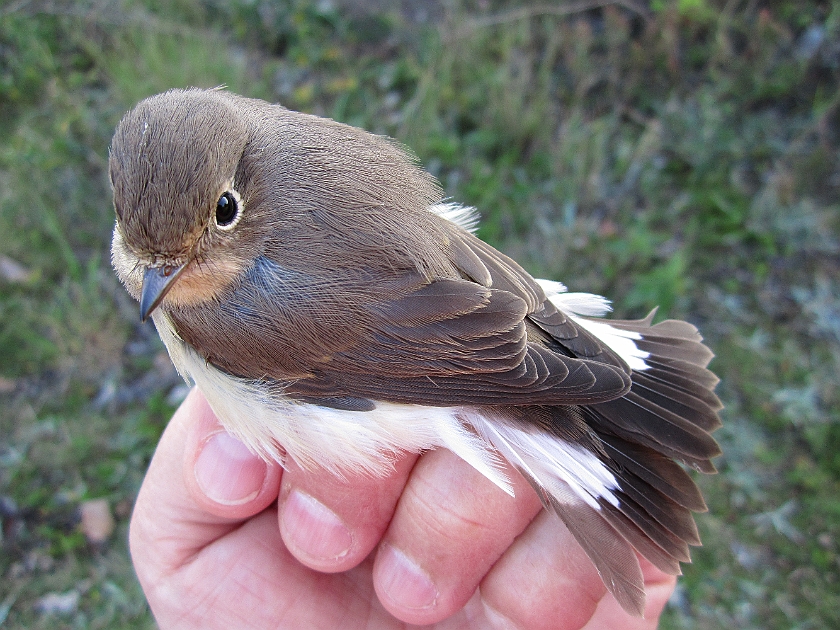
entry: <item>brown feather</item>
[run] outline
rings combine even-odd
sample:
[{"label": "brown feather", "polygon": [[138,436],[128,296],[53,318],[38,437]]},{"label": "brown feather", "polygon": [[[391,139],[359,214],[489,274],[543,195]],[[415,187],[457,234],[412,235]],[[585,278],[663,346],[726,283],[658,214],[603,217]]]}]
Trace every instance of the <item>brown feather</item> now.
[{"label": "brown feather", "polygon": [[618,466],[642,480],[652,488],[676,503],[694,512],[705,512],[707,508],[698,487],[685,470],[669,458],[648,447],[626,441],[619,437],[607,434],[599,435],[608,457]]},{"label": "brown feather", "polygon": [[645,604],[645,593],[642,573],[632,547],[627,541],[608,521],[601,512],[595,510],[587,505],[562,483],[558,483],[549,488],[549,501],[555,512],[567,526],[594,564],[607,588],[625,610],[637,616],[643,616]]},{"label": "brown feather", "polygon": [[[667,533],[661,531],[658,527],[647,524],[643,527],[638,526],[636,521],[646,522],[629,504],[616,508],[608,503],[602,503],[602,518],[607,522],[635,549],[658,568],[669,575],[681,575],[680,561],[689,562],[690,558],[687,546],[681,541],[667,537]],[[636,515],[635,519],[629,516]],[[663,545],[663,535],[665,540]]]}]

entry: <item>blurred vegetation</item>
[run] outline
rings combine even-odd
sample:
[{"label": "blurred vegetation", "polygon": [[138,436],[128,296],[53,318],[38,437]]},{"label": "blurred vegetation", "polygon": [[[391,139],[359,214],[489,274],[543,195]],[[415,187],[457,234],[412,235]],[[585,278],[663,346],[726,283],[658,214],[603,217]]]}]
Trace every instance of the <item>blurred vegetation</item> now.
[{"label": "blurred vegetation", "polygon": [[[105,166],[110,135],[121,114],[144,96],[172,87],[218,85],[394,136],[411,146],[454,199],[477,206],[483,215],[482,235],[540,275],[613,298],[618,316],[638,316],[659,303],[659,317],[683,317],[699,325],[714,350],[725,405],[720,475],[701,479],[711,512],[698,518],[705,546],[697,550],[664,617],[662,628],[840,628],[840,151],[840,6],[827,2],[693,0],[580,4],[453,0],[433,2],[258,0],[7,0],[0,7],[0,529],[0,625],[9,628],[137,628],[154,626],[130,567],[125,542],[130,507],[159,434],[183,391],[153,330],[138,323],[137,309],[112,276],[108,250],[113,218]],[[90,544],[79,528],[79,506],[87,499],[105,497],[116,516],[117,530],[106,544]]]}]

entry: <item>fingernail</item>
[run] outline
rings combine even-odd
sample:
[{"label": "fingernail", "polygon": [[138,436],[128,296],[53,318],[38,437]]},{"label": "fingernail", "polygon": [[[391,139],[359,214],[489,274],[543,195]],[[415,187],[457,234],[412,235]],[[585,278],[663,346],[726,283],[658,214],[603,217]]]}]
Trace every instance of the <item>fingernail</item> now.
[{"label": "fingernail", "polygon": [[194,467],[194,472],[197,483],[208,498],[220,504],[229,505],[242,504],[254,499],[263,487],[267,472],[267,467],[264,461],[249,451],[243,443],[226,432],[218,432],[208,438],[199,454]]},{"label": "fingernail", "polygon": [[380,557],[378,571],[381,577],[380,585],[385,594],[398,606],[407,609],[426,609],[434,606],[439,595],[437,588],[429,576],[412,560],[399,550],[389,545],[383,545],[380,551]]},{"label": "fingernail", "polygon": [[353,540],[350,530],[336,514],[314,498],[295,489],[290,493],[283,506],[282,517],[284,532],[284,540],[295,547],[298,552],[315,560],[334,560],[342,557],[350,551]]}]

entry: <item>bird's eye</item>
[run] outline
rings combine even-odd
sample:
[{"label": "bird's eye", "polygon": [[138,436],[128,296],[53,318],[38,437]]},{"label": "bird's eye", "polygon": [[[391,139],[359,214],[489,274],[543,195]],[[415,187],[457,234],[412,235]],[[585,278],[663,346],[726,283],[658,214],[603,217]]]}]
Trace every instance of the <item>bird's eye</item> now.
[{"label": "bird's eye", "polygon": [[231,227],[237,219],[240,210],[238,196],[231,191],[227,191],[221,195],[217,202],[215,218],[216,218],[216,224],[220,227]]}]

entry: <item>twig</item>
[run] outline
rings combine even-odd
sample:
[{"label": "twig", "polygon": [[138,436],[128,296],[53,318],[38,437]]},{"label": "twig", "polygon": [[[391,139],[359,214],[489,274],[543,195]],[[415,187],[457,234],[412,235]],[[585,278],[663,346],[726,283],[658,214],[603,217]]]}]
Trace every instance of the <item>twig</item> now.
[{"label": "twig", "polygon": [[200,29],[164,21],[145,9],[135,8],[127,11],[123,0],[96,0],[85,3],[57,0],[37,2],[32,0],[20,0],[0,10],[0,17],[17,12],[27,16],[45,15],[81,19],[94,24],[121,27],[125,26],[145,29],[163,33],[183,36],[198,35],[210,32],[206,29]]},{"label": "twig", "polygon": [[545,15],[551,15],[560,17],[614,5],[618,5],[638,14],[647,20],[650,14],[647,8],[632,0],[581,0],[565,4],[553,4],[543,3],[527,7],[523,7],[495,14],[470,19],[455,30],[447,34],[448,38],[454,38],[478,29],[504,24]]}]

